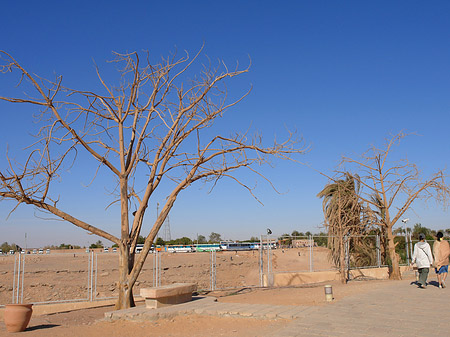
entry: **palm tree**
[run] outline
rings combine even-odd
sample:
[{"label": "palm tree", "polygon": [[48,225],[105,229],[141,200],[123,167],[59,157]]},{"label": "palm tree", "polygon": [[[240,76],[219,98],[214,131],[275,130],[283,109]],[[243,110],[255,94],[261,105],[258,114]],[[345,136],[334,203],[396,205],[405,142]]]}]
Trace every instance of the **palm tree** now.
[{"label": "palm tree", "polygon": [[[345,261],[345,242],[350,235],[363,235],[368,232],[365,219],[365,208],[359,199],[358,195],[360,191],[359,179],[355,179],[350,173],[345,173],[342,179],[335,180],[334,182],[326,185],[322,191],[318,193],[318,197],[323,199],[322,203],[325,220],[325,225],[328,230],[328,246],[330,249],[330,256],[335,265],[339,267],[342,282],[346,282],[348,278],[346,274],[346,265],[350,261]],[[353,245],[358,246],[364,245],[363,240],[360,238],[354,240]],[[356,251],[362,252],[367,251],[367,249],[356,249]],[[361,260],[361,257],[354,259]]]}]

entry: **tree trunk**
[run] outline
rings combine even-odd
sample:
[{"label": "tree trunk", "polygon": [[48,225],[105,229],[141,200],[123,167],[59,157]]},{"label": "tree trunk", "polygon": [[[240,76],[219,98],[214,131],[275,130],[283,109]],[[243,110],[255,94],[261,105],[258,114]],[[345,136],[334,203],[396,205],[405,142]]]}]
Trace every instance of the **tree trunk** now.
[{"label": "tree trunk", "polygon": [[134,261],[134,254],[130,254],[128,245],[122,243],[119,248],[119,283],[118,285],[119,297],[116,303],[115,308],[117,310],[130,308],[135,306],[132,288],[133,288],[133,284],[130,282],[129,275],[133,267]]},{"label": "tree trunk", "polygon": [[398,255],[395,250],[395,247],[394,236],[392,232],[392,227],[387,227],[387,237],[388,243],[389,255],[391,262],[391,264],[389,272],[389,278],[393,280],[400,280],[401,278],[400,268],[399,263]]}]

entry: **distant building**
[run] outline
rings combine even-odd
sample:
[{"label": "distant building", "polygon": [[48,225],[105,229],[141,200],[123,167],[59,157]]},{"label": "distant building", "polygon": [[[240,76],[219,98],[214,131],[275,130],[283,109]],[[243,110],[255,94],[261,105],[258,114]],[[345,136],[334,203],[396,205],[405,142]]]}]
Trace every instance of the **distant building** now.
[{"label": "distant building", "polygon": [[[292,247],[295,248],[310,247],[311,245],[311,240],[305,239],[301,239],[297,240],[292,240]],[[317,246],[317,243],[313,242],[313,246]]]}]

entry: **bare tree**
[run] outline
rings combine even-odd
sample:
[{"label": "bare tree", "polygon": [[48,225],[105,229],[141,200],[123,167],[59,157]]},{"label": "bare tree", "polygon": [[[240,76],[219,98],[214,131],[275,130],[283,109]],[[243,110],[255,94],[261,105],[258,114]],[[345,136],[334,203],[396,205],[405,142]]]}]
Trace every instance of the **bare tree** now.
[{"label": "bare tree", "polygon": [[[153,65],[147,52],[142,63],[138,53],[115,54],[115,61],[121,67],[119,86],[109,85],[97,69],[97,75],[103,89],[101,93],[64,88],[61,75],[52,80],[45,80],[27,70],[8,53],[1,51],[1,72],[18,72],[21,84],[31,85],[33,92],[17,97],[0,97],[3,101],[26,104],[40,108],[38,120],[41,126],[35,143],[30,146],[28,158],[21,164],[14,163],[7,154],[7,166],[0,170],[0,197],[31,205],[118,245],[120,254],[119,263],[119,298],[116,305],[117,309],[134,306],[132,289],[159,230],[181,192],[197,181],[209,182],[213,187],[222,178],[229,178],[252,193],[252,188],[233,174],[239,169],[247,169],[265,179],[255,168],[273,158],[288,159],[307,150],[302,141],[289,132],[284,142],[274,141],[271,146],[263,146],[262,136],[237,133],[230,136],[220,135],[212,128],[226,110],[232,107],[249,93],[229,102],[225,85],[227,79],[246,73],[248,69],[229,70],[224,66],[203,66],[198,76],[187,81],[187,74],[201,53],[201,49],[192,59],[187,54],[179,59],[174,55],[161,60]],[[120,237],[116,236],[58,207],[59,197],[52,193],[52,183],[58,178],[63,178],[64,167],[76,161],[75,153],[85,151],[97,161],[98,169],[106,168],[110,172],[111,184],[116,186],[116,198],[112,201],[120,203]],[[142,254],[134,256],[137,239],[142,231],[145,212],[156,189],[160,190],[163,182],[171,186],[158,217],[149,230],[144,233],[145,241]]]},{"label": "bare tree", "polygon": [[386,140],[384,148],[380,149],[374,146],[362,155],[360,159],[355,159],[343,157],[342,164],[347,172],[351,169],[356,173],[352,175],[361,185],[362,189],[358,197],[372,208],[373,220],[376,225],[380,226],[382,233],[386,233],[389,257],[392,267],[390,274],[390,279],[400,279],[399,257],[395,250],[396,245],[394,239],[393,228],[397,222],[417,199],[427,200],[432,199],[440,203],[445,207],[448,201],[450,190],[445,181],[445,176],[443,170],[438,170],[427,179],[423,179],[416,165],[405,159],[393,162],[389,161],[389,156],[394,147],[407,135],[401,132]]}]

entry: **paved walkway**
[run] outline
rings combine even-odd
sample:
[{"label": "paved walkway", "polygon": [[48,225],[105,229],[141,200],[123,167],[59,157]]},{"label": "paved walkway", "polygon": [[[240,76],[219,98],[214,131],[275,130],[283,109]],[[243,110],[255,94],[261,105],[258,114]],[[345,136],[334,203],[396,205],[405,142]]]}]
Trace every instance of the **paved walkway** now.
[{"label": "paved walkway", "polygon": [[244,317],[262,319],[274,319],[278,318],[293,319],[283,328],[266,335],[283,337],[298,336],[368,336],[374,337],[383,336],[450,336],[450,321],[447,317],[450,313],[450,288],[442,289],[437,288],[433,283],[426,289],[418,289],[415,285],[411,285],[411,280],[393,282],[369,292],[345,298],[339,301],[320,306],[281,306],[229,303],[216,302],[213,298],[199,298],[194,301],[175,306],[157,309],[148,309],[141,307],[107,313],[105,316],[107,320],[126,319],[136,321],[145,321],[171,317],[182,314],[191,314]]},{"label": "paved walkway", "polygon": [[435,286],[438,282],[434,282],[425,289],[418,289],[415,285],[411,285],[411,280],[405,281],[394,281],[390,284],[370,292],[355,296],[348,297],[331,305],[315,307],[319,308],[306,317],[291,322],[283,329],[275,332],[272,336],[286,337],[291,336],[366,336],[376,337],[380,336],[450,336],[450,288],[440,289]]}]

